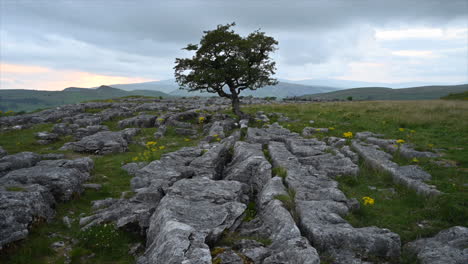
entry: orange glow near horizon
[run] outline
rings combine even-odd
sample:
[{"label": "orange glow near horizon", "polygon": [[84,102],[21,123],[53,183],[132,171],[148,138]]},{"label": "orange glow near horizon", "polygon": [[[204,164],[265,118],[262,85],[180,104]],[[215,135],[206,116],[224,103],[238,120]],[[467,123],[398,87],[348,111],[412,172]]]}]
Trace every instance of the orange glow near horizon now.
[{"label": "orange glow near horizon", "polygon": [[68,87],[81,87],[85,88],[96,87],[103,85],[134,83],[146,82],[157,80],[138,77],[131,77],[104,75],[87,72],[68,70],[57,70],[45,67],[37,66],[16,64],[0,63],[0,89],[24,89],[47,90],[62,90]]}]

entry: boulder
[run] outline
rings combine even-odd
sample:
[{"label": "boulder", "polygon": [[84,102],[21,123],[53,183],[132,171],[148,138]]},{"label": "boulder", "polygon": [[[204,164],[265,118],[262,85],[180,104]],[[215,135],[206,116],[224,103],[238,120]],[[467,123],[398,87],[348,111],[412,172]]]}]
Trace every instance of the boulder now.
[{"label": "boulder", "polygon": [[4,175],[9,171],[17,169],[30,167],[35,165],[35,164],[41,160],[41,156],[37,154],[32,152],[21,152],[14,154],[5,156],[1,158],[0,159],[0,178]]},{"label": "boulder", "polygon": [[441,231],[433,237],[420,239],[409,243],[405,246],[408,250],[416,255],[421,264],[458,264],[467,263],[468,259],[468,228],[461,226],[455,226]]},{"label": "boulder", "polygon": [[195,178],[193,179],[184,179],[177,182],[168,190],[167,194],[162,200],[150,220],[150,226],[147,233],[147,247],[143,256],[137,261],[141,264],[146,263],[205,263],[209,264],[212,260],[207,243],[211,243],[219,239],[223,231],[235,227],[246,207],[241,201],[243,196],[243,184],[233,181],[215,181],[204,178]]},{"label": "boulder", "polygon": [[113,153],[125,152],[128,148],[128,143],[135,131],[136,130],[125,130],[120,132],[102,131],[92,135],[87,136],[76,142],[70,142],[65,144],[60,150],[72,150],[76,152],[88,153],[95,154],[103,155]]},{"label": "boulder", "polygon": [[117,123],[120,128],[131,127],[146,128],[153,127],[156,119],[156,116],[153,115],[143,114],[134,117],[122,120]]}]

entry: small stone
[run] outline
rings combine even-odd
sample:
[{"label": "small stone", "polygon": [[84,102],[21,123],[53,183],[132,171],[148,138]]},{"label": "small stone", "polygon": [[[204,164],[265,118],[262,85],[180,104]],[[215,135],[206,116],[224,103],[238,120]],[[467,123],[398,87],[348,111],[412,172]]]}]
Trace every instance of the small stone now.
[{"label": "small stone", "polygon": [[63,222],[67,227],[67,228],[71,228],[71,221],[69,217],[68,216],[64,216],[62,220]]},{"label": "small stone", "polygon": [[54,250],[56,250],[65,246],[65,242],[61,241],[56,241],[58,242],[54,242],[51,246]]}]

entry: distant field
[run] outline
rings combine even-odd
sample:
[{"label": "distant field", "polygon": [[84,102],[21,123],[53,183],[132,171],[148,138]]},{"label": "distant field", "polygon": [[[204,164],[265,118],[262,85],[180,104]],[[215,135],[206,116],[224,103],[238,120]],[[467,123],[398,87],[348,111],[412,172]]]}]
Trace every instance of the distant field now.
[{"label": "distant field", "polygon": [[[367,226],[374,225],[388,228],[401,236],[403,242],[407,242],[422,236],[433,235],[440,230],[456,225],[468,226],[468,102],[458,101],[432,100],[434,101],[375,101],[284,104],[245,106],[243,110],[250,113],[259,111],[283,113],[295,121],[279,123],[285,127],[299,133],[307,126],[318,128],[330,128],[331,132],[318,134],[317,137],[334,136],[343,137],[343,132],[352,132],[369,131],[385,134],[385,138],[402,139],[413,144],[420,150],[438,150],[444,155],[440,159],[457,166],[452,168],[440,167],[430,160],[421,159],[417,162],[434,177],[430,183],[446,194],[434,199],[427,199],[404,187],[395,185],[389,176],[360,164],[361,172],[357,178],[344,177],[339,179],[340,187],[349,198],[373,197],[376,201],[375,206],[364,208],[348,216],[348,220],[355,226]],[[369,185],[379,188],[394,188],[396,192],[394,195],[370,189]],[[394,161],[400,164],[415,164],[411,160],[395,157]],[[270,123],[276,121],[274,117]],[[313,119],[313,124],[309,123]]]},{"label": "distant field", "polygon": [[126,91],[106,86],[97,89],[77,88],[68,88],[62,91],[48,91],[26,90],[0,90],[0,112],[12,111],[17,112],[24,111],[28,112],[40,109],[54,107],[61,105],[77,103],[85,101],[103,99],[107,99],[135,95],[161,97],[168,97],[170,96],[162,92],[154,91],[139,90],[133,91]]},{"label": "distant field", "polygon": [[442,97],[441,98],[441,99],[450,100],[468,100],[468,91],[464,91],[466,92],[458,93],[450,93],[449,95]]},{"label": "distant field", "polygon": [[451,93],[459,93],[468,91],[468,84],[461,85],[439,86],[425,86],[409,88],[396,89],[377,87],[355,88],[317,94],[300,96],[301,99],[326,99],[330,100],[333,99],[346,100],[350,99],[355,100],[427,100],[438,99]]}]

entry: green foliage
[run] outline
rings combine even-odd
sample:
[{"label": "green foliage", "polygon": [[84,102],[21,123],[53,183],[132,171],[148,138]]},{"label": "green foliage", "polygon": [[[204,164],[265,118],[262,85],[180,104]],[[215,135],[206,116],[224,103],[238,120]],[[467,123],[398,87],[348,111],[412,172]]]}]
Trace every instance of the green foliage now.
[{"label": "green foliage", "polygon": [[93,252],[99,252],[102,254],[112,254],[112,252],[115,248],[119,248],[121,244],[124,244],[126,239],[125,235],[123,235],[121,231],[116,230],[116,227],[112,224],[105,224],[93,226],[85,230],[79,231],[76,237],[79,241],[78,246],[89,250]]},{"label": "green foliage", "polygon": [[255,202],[249,202],[249,203],[246,210],[245,209],[245,214],[244,221],[248,222],[252,220],[256,217],[257,213],[256,206]]},{"label": "green foliage", "polygon": [[348,101],[352,101],[353,99],[353,97],[352,96],[348,96],[347,99]]},{"label": "green foliage", "polygon": [[441,99],[448,100],[468,100],[468,91],[464,91],[466,92],[456,93],[451,93],[446,96],[442,97],[441,98]]},{"label": "green foliage", "polygon": [[283,206],[290,212],[293,218],[296,222],[297,224],[299,221],[299,217],[296,210],[296,206],[295,199],[296,193],[293,188],[288,188],[287,190],[287,194],[285,195],[276,195],[274,198],[282,202]]},{"label": "green foliage", "polygon": [[[267,85],[274,85],[278,82],[270,76],[275,73],[275,62],[269,57],[270,53],[276,50],[277,41],[261,32],[257,30],[245,37],[243,37],[231,30],[235,23],[224,25],[218,25],[216,29],[204,32],[199,45],[189,44],[185,49],[189,51],[195,51],[195,55],[191,58],[176,58],[175,77],[178,84],[184,89],[190,91],[199,91],[213,93],[217,93],[219,96],[228,98],[232,100],[235,114],[239,116],[241,113],[239,107],[239,95],[241,91],[247,89],[254,90]],[[223,89],[227,87],[229,91]]]},{"label": "green foliage", "polygon": [[286,179],[287,175],[287,170],[281,167],[276,167],[272,169],[272,173],[274,176],[278,176],[282,178],[284,180]]},{"label": "green foliage", "polygon": [[232,247],[236,244],[235,243],[243,239],[250,240],[254,240],[261,243],[266,246],[267,246],[271,245],[272,241],[268,238],[263,237],[259,236],[250,236],[240,235],[239,233],[235,232],[224,231],[221,238],[217,243],[217,245],[222,246]]},{"label": "green foliage", "polygon": [[20,192],[26,190],[22,187],[16,186],[9,186],[5,188],[7,189],[5,190],[15,192]]}]

